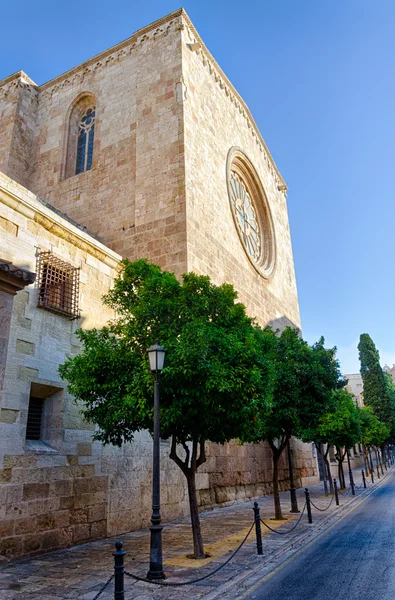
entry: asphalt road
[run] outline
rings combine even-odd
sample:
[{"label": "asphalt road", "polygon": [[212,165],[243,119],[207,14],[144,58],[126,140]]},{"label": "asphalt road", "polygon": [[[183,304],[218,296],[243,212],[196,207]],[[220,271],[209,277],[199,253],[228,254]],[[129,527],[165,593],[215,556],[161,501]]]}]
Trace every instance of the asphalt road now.
[{"label": "asphalt road", "polygon": [[297,554],[276,571],[240,598],[249,600],[393,600],[395,595],[395,475],[391,475],[383,487],[378,489],[354,510],[304,550]]}]

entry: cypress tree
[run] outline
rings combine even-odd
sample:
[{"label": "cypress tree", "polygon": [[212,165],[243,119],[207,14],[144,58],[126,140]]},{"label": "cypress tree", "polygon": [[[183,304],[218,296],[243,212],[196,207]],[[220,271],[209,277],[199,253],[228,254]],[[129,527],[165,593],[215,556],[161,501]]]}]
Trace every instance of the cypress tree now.
[{"label": "cypress tree", "polygon": [[364,404],[371,407],[378,418],[385,423],[391,423],[392,419],[392,412],[391,399],[385,377],[384,373],[381,367],[379,353],[371,337],[366,333],[360,335],[360,340],[358,346],[359,354],[359,358],[361,366],[360,371],[362,377],[364,390]]}]

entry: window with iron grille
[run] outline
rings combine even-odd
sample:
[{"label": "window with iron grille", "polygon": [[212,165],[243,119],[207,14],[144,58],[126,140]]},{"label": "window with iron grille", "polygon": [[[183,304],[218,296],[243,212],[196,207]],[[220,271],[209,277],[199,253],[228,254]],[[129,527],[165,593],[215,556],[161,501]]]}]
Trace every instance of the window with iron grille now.
[{"label": "window with iron grille", "polygon": [[44,400],[41,398],[30,397],[28,412],[27,424],[26,435],[26,440],[40,440],[41,438],[42,415],[43,411],[43,406]]},{"label": "window with iron grille", "polygon": [[49,251],[41,252],[37,256],[37,275],[36,284],[39,290],[38,301],[38,307],[66,316],[71,319],[79,319],[79,269],[60,259],[55,256]]}]

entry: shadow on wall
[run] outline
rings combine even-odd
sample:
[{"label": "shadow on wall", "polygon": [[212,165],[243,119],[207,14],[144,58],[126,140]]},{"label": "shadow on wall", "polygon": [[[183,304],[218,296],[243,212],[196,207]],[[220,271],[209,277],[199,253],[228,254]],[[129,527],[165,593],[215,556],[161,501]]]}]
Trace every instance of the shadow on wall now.
[{"label": "shadow on wall", "polygon": [[299,329],[301,331],[299,327],[287,317],[283,316],[276,319],[269,321],[267,325],[271,327],[274,331],[279,330],[281,331],[288,327]]}]

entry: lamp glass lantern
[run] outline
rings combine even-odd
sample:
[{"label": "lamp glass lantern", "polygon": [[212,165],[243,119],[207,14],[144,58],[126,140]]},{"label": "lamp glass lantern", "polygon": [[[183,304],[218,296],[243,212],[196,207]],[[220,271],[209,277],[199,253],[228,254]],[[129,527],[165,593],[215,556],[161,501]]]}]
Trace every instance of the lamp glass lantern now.
[{"label": "lamp glass lantern", "polygon": [[147,351],[149,356],[150,367],[151,373],[158,373],[162,371],[164,367],[164,364],[166,351],[164,347],[160,346],[157,341],[153,346],[149,347]]}]

